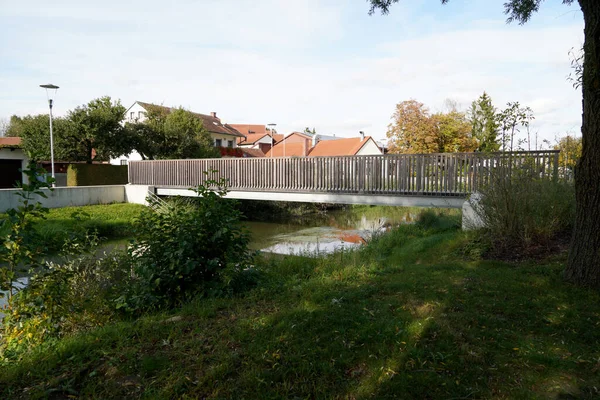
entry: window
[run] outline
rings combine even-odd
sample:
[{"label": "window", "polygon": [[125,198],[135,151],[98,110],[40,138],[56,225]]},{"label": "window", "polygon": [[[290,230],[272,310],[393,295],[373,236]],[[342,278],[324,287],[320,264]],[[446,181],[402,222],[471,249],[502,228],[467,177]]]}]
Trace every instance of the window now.
[{"label": "window", "polygon": [[130,112],[130,118],[132,121],[135,117],[135,114],[132,110],[132,112]]},{"label": "window", "polygon": [[138,114],[138,118],[141,119],[146,115],[146,113],[142,111],[139,111]]},{"label": "window", "polygon": [[222,145],[222,139],[216,139],[215,142],[215,146],[217,147],[221,147]]},{"label": "window", "polygon": [[128,165],[128,160],[124,159],[120,160],[120,165]]},{"label": "window", "polygon": [[229,148],[233,148],[233,140],[228,140],[228,146]]}]

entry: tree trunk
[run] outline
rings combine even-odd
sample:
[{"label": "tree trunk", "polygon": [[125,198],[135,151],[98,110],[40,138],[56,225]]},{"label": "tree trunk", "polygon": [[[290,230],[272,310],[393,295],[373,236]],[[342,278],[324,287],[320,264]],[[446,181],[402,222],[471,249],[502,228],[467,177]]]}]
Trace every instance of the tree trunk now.
[{"label": "tree trunk", "polygon": [[568,262],[565,272],[565,278],[574,283],[586,286],[600,287],[600,2],[596,0],[579,0],[584,17],[585,25],[584,33],[585,39],[584,49],[583,94],[582,155],[577,165],[575,174],[576,210],[575,226],[569,252]]}]

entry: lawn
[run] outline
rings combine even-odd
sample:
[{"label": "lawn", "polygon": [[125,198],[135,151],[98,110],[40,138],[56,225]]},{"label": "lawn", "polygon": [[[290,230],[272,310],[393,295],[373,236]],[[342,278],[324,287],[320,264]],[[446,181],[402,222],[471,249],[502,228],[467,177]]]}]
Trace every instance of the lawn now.
[{"label": "lawn", "polygon": [[[75,232],[96,231],[101,238],[114,239],[129,237],[132,233],[134,219],[138,217],[145,206],[134,204],[121,204],[95,205],[87,206],[58,208],[50,209],[45,219],[35,219],[34,226],[44,244],[52,250],[59,250],[68,234]],[[0,215],[1,220],[4,215]]]},{"label": "lawn", "polygon": [[262,273],[260,284],[243,295],[226,298],[200,299],[168,314],[156,314],[134,321],[117,323],[74,337],[49,342],[27,353],[20,361],[0,364],[0,398],[196,398],[269,399],[316,398],[363,399],[369,398],[464,399],[599,398],[600,392],[600,295],[597,291],[573,287],[560,280],[565,257],[558,255],[542,261],[514,264],[473,259],[466,255],[477,253],[469,236],[455,228],[453,221],[443,218],[426,224],[405,226],[380,237],[361,250],[339,253],[319,259],[296,257],[259,257],[256,266]]}]

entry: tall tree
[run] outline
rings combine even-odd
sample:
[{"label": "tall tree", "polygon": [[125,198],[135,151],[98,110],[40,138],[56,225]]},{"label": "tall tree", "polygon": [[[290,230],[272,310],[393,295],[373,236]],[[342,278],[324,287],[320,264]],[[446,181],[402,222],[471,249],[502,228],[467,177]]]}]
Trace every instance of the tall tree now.
[{"label": "tall tree", "polygon": [[107,160],[111,157],[116,157],[130,152],[129,142],[123,133],[122,121],[126,110],[119,101],[113,102],[110,97],[106,96],[91,101],[87,104],[76,108],[68,113],[68,119],[72,122],[69,136],[72,141],[73,145],[69,160],[91,162],[95,160]]},{"label": "tall tree", "polygon": [[[584,19],[584,48],[583,71],[581,84],[583,97],[582,155],[577,164],[575,178],[576,203],[577,205],[575,227],[573,233],[565,275],[566,279],[578,284],[600,287],[600,88],[600,0],[578,0]],[[539,8],[543,0],[505,0],[505,12],[508,16],[508,22],[516,21],[522,24],[526,23]],[[377,8],[385,14],[391,5],[400,0],[370,0],[372,14]],[[563,0],[563,4],[572,4],[575,0]],[[443,4],[449,0],[441,0]]]},{"label": "tall tree", "polygon": [[[17,136],[22,138],[22,144],[23,148],[33,160],[50,160],[50,150],[49,117],[47,113],[33,116],[29,115],[22,117],[12,116],[10,120],[10,125],[8,129],[9,136]],[[70,160],[69,156],[72,152],[73,144],[69,139],[70,125],[70,121],[64,118],[56,117],[53,122],[54,155],[56,160]]]},{"label": "tall tree", "polygon": [[435,129],[435,134],[437,146],[436,152],[442,153],[447,152],[469,152],[474,151],[477,146],[477,141],[473,138],[472,133],[471,125],[464,113],[456,111],[452,111],[447,113],[438,113],[433,115],[432,119]]},{"label": "tall tree", "polygon": [[437,152],[438,144],[436,133],[436,129],[428,108],[422,103],[415,100],[407,100],[396,105],[396,109],[392,117],[393,122],[388,126],[387,137],[389,140],[389,153],[428,153]]},{"label": "tall tree", "polygon": [[472,136],[477,142],[477,146],[476,150],[482,152],[494,152],[500,150],[500,144],[498,141],[499,126],[496,114],[496,110],[489,95],[485,91],[477,100],[472,102],[469,112],[469,118],[471,122]]},{"label": "tall tree", "polygon": [[5,133],[8,131],[10,124],[10,120],[8,120],[3,118],[1,119],[0,120],[0,137],[9,136]]},{"label": "tall tree", "polygon": [[570,175],[574,172],[577,162],[581,156],[582,150],[582,139],[569,135],[561,138],[553,148],[560,151],[559,158],[559,166],[564,170],[566,174]]},{"label": "tall tree", "polygon": [[174,159],[219,157],[219,152],[213,145],[211,136],[203,126],[202,120],[189,111],[182,108],[172,109],[157,106],[147,108],[147,117],[143,122],[131,123],[126,124],[127,137],[131,140],[131,146],[145,159]]},{"label": "tall tree", "polygon": [[21,137],[22,135],[23,122],[23,118],[16,115],[12,115],[9,120],[4,132],[4,136],[11,137]]},{"label": "tall tree", "polygon": [[502,138],[501,142],[502,146],[502,151],[506,151],[506,146],[509,142],[509,151],[514,151],[514,137],[519,132],[521,127],[529,128],[530,122],[534,119],[533,112],[530,107],[522,107],[519,102],[508,102],[506,108],[499,113],[497,115],[498,122],[502,132]]},{"label": "tall tree", "polygon": [[471,125],[464,114],[452,107],[450,112],[431,115],[428,108],[424,104],[414,100],[407,100],[396,105],[396,109],[392,117],[393,121],[388,127],[387,136],[389,140],[389,153],[416,153],[457,152],[474,151],[476,143],[471,134]]}]

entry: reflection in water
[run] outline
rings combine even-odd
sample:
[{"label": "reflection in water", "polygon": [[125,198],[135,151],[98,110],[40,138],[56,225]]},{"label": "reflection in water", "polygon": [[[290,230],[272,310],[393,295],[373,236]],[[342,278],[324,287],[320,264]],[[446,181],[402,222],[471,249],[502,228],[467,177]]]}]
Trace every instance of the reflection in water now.
[{"label": "reflection in water", "polygon": [[[13,294],[14,293],[28,285],[29,279],[28,277],[24,277],[17,279],[18,280],[14,283],[14,287]],[[7,304],[8,299],[6,295],[8,291],[0,291],[3,295],[0,299],[0,319],[1,321],[4,315],[2,311],[5,307]]]},{"label": "reflection in water", "polygon": [[312,215],[307,218],[299,220],[283,222],[247,222],[246,224],[252,234],[251,247],[256,250],[280,254],[290,254],[317,255],[360,246],[370,239],[373,235],[399,225],[413,222],[415,218],[414,210],[391,207],[378,207],[358,213],[352,210],[341,210],[323,214]]}]

